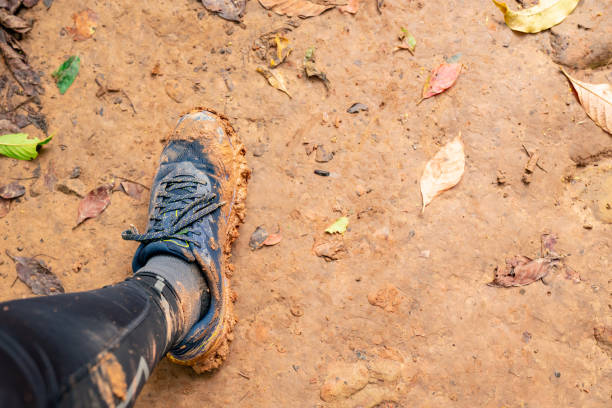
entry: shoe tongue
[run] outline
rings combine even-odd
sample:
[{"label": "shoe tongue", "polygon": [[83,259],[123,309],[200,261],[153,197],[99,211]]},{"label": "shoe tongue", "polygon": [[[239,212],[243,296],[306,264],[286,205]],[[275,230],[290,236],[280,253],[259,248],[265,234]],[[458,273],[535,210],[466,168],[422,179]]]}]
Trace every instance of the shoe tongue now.
[{"label": "shoe tongue", "polygon": [[134,256],[132,268],[136,271],[146,264],[151,257],[161,255],[168,255],[175,256],[188,262],[193,262],[195,259],[189,259],[186,254],[190,254],[190,251],[183,251],[181,247],[171,242],[165,241],[157,241],[139,246],[135,256]]}]

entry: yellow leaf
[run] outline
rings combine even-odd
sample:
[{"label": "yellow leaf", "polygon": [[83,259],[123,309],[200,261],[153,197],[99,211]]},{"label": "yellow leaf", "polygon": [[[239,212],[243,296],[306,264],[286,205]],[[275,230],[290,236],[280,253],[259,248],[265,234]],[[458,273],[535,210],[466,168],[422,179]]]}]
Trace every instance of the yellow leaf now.
[{"label": "yellow leaf", "polygon": [[346,230],[348,226],[349,222],[349,221],[348,217],[341,217],[338,219],[324,231],[330,234],[339,233],[343,234]]},{"label": "yellow leaf", "polygon": [[285,84],[284,79],[281,74],[277,71],[272,71],[266,68],[259,67],[255,70],[267,79],[268,83],[275,88],[287,94],[291,98],[292,96],[288,91]]},{"label": "yellow leaf", "polygon": [[437,195],[455,186],[461,180],[465,167],[465,160],[464,147],[462,142],[460,133],[457,137],[440,149],[432,159],[427,163],[421,178],[421,190],[423,201],[422,211]]},{"label": "yellow leaf", "polygon": [[270,67],[273,68],[279,65],[290,55],[293,50],[288,39],[286,37],[282,37],[277,35],[274,39],[274,44],[276,48],[276,55],[272,56],[270,60]]},{"label": "yellow leaf", "polygon": [[612,87],[608,84],[590,84],[575,79],[562,69],[565,76],[569,79],[577,93],[581,104],[590,118],[598,125],[606,131],[612,134]]},{"label": "yellow leaf", "polygon": [[563,21],[575,8],[580,0],[540,0],[539,4],[533,7],[516,11],[510,10],[504,2],[493,0],[495,4],[504,14],[504,18],[507,25],[513,30],[528,33],[536,33],[552,27]]}]

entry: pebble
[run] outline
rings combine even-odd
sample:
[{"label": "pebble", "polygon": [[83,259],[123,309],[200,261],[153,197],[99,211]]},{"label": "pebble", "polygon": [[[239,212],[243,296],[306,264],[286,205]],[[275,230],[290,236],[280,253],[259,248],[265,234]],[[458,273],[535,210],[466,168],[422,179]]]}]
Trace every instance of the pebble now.
[{"label": "pebble", "polygon": [[321,176],[326,177],[330,175],[330,172],[328,171],[316,169],[314,170],[314,174]]}]

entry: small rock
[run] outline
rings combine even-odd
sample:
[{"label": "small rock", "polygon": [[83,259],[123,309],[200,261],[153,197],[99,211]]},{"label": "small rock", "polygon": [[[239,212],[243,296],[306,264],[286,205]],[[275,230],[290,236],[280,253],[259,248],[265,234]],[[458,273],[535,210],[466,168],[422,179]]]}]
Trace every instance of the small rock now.
[{"label": "small rock", "polygon": [[328,262],[340,259],[341,258],[346,255],[347,251],[345,245],[341,239],[337,239],[330,241],[323,241],[315,242],[313,249],[314,253],[318,256],[323,258]]},{"label": "small rock", "polygon": [[249,247],[253,250],[255,250],[261,248],[264,244],[264,243],[268,236],[267,232],[263,226],[258,226],[251,236],[249,242]]},{"label": "small rock", "polygon": [[556,378],[560,378],[561,374],[560,372],[556,371],[555,370],[554,374]]},{"label": "small rock", "polygon": [[315,169],[314,172],[314,174],[321,176],[326,177],[330,175],[330,172],[325,170]]},{"label": "small rock", "polygon": [[422,258],[429,258],[430,256],[430,250],[424,250],[422,251],[421,251],[419,256]]},{"label": "small rock", "polygon": [[593,229],[593,225],[589,223],[585,223],[583,226],[584,229],[591,230]]},{"label": "small rock", "polygon": [[395,286],[389,284],[384,288],[378,290],[378,291],[368,294],[368,301],[371,305],[376,306],[383,308],[386,312],[394,312],[401,303],[403,301],[404,297]]},{"label": "small rock", "polygon": [[83,182],[78,179],[69,179],[71,178],[60,181],[56,186],[56,189],[61,192],[65,194],[73,194],[81,198],[85,196],[88,192],[87,188]]},{"label": "small rock", "polygon": [[328,373],[323,385],[320,390],[320,396],[323,401],[330,402],[346,399],[360,390],[368,384],[369,377],[367,365],[362,361],[355,363],[334,362],[328,368]]},{"label": "small rock", "polygon": [[260,157],[264,155],[264,154],[267,150],[267,145],[266,145],[262,143],[259,143],[254,146],[253,145],[252,152],[253,156],[258,157]]},{"label": "small rock", "polygon": [[497,184],[499,185],[503,185],[507,183],[507,178],[504,171],[500,170],[497,170],[496,179]]},{"label": "small rock", "polygon": [[81,169],[79,166],[75,166],[72,170],[70,177],[72,179],[78,178],[81,174]]},{"label": "small rock", "polygon": [[328,162],[332,160],[334,156],[334,152],[327,152],[322,144],[316,146],[315,162],[316,161],[322,163]]},{"label": "small rock", "polygon": [[355,114],[361,111],[368,111],[368,107],[365,104],[361,103],[354,103],[354,104],[350,106],[347,110],[348,113]]}]

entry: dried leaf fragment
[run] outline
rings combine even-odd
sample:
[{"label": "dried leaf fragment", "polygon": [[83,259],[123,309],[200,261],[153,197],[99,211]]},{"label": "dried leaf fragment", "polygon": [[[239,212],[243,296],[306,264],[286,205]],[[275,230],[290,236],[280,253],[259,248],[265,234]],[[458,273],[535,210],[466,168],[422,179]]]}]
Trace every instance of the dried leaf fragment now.
[{"label": "dried leaf fragment", "polygon": [[30,31],[32,27],[30,24],[21,18],[8,12],[8,11],[0,7],[0,25],[18,33],[24,34]]},{"label": "dried leaf fragment", "polygon": [[0,198],[7,199],[13,199],[24,195],[26,190],[24,186],[21,185],[16,182],[13,182],[9,184],[0,187]]},{"label": "dried leaf fragment", "polygon": [[98,15],[91,9],[88,8],[78,13],[73,14],[72,18],[74,22],[74,27],[66,27],[66,31],[73,37],[74,41],[83,41],[92,37],[96,30],[98,22]]},{"label": "dried leaf fragment", "polygon": [[454,85],[461,71],[462,67],[461,63],[447,63],[445,62],[434,69],[426,81],[423,88],[421,101],[443,92]]},{"label": "dried leaf fragment", "polygon": [[331,85],[325,73],[319,70],[315,62],[314,47],[309,47],[306,51],[304,59],[304,69],[306,74],[308,78],[317,78],[321,80],[325,86],[328,92]]},{"label": "dried leaf fragment", "polygon": [[532,283],[546,276],[553,267],[557,265],[557,260],[550,258],[540,258],[533,260],[527,257],[519,255],[506,260],[505,268],[497,267],[495,270],[495,276],[493,281],[488,284],[489,286],[502,287],[524,286]]},{"label": "dried leaf fragment", "polygon": [[264,246],[273,246],[281,242],[283,236],[279,233],[273,233],[268,235],[268,236],[263,243]]},{"label": "dried leaf fragment", "polygon": [[46,266],[44,262],[33,258],[13,256],[7,250],[6,253],[16,264],[17,276],[31,289],[34,294],[43,295],[51,295],[60,293],[64,293],[64,289],[61,283],[55,274]]},{"label": "dried leaf fragment", "polygon": [[206,9],[214,13],[227,20],[231,21],[240,22],[244,13],[246,5],[246,0],[202,0],[202,3]]},{"label": "dried leaf fragment", "polygon": [[293,50],[288,39],[285,37],[276,35],[273,40],[274,48],[277,50],[273,54],[269,62],[271,68],[277,67],[279,65],[290,55]]},{"label": "dried leaf fragment", "polygon": [[141,199],[142,192],[144,191],[144,187],[141,185],[133,182],[127,181],[121,181],[120,185],[123,191],[129,196],[137,200]]},{"label": "dried leaf fragment", "polygon": [[607,132],[612,134],[612,86],[609,84],[591,84],[580,81],[572,77],[563,69],[561,70],[571,83],[577,94],[581,104],[589,117],[599,126]]},{"label": "dried leaf fragment", "polygon": [[27,96],[34,96],[44,93],[41,83],[39,75],[31,68],[27,62],[27,56],[15,38],[0,28],[0,50],[9,69],[17,81],[23,88]]},{"label": "dried leaf fragment", "polygon": [[277,89],[287,94],[291,99],[292,97],[289,92],[286,87],[284,79],[280,73],[276,70],[272,71],[266,68],[262,67],[258,67],[257,70],[268,82],[272,86]]},{"label": "dried leaf fragment", "polygon": [[401,26],[401,33],[398,37],[401,43],[401,44],[395,47],[394,52],[401,50],[408,50],[413,56],[416,46],[416,40],[412,34],[408,30]]},{"label": "dried leaf fragment", "polygon": [[269,235],[263,226],[258,226],[252,234],[249,240],[249,246],[251,250],[255,250],[261,248],[264,244]]},{"label": "dried leaf fragment", "polygon": [[94,218],[104,211],[106,207],[110,204],[113,185],[107,184],[109,185],[102,185],[91,191],[81,200],[78,210],[78,215],[75,227],[79,225],[88,218]]},{"label": "dried leaf fragment", "polygon": [[303,18],[317,16],[329,9],[330,9],[336,6],[332,4],[325,5],[316,3],[306,0],[259,0],[260,4],[265,8],[271,10],[277,14],[282,15],[286,15],[293,18],[295,16]]},{"label": "dried leaf fragment", "polygon": [[464,146],[461,140],[461,133],[456,138],[441,148],[427,163],[420,181],[421,190],[423,202],[422,207],[422,211],[436,196],[458,184],[462,177],[465,167],[465,159]]},{"label": "dried leaf fragment", "polygon": [[513,30],[528,33],[536,33],[552,27],[562,22],[576,7],[580,0],[540,0],[536,6],[516,11],[510,10],[504,2],[493,0],[495,4],[503,13],[506,24]]}]

